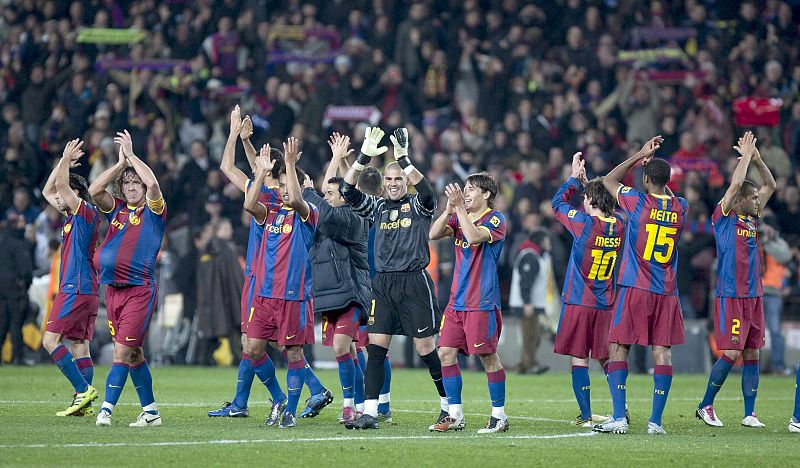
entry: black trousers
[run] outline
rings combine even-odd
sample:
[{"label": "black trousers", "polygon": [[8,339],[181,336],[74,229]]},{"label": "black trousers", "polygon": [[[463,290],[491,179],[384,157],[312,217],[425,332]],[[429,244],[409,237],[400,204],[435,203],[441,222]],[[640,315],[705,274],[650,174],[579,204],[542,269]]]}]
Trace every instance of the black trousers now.
[{"label": "black trousers", "polygon": [[23,344],[22,328],[28,309],[28,298],[12,298],[0,297],[0,350],[4,344],[7,334],[10,333],[12,342],[13,362],[18,364],[22,362],[24,342]]}]

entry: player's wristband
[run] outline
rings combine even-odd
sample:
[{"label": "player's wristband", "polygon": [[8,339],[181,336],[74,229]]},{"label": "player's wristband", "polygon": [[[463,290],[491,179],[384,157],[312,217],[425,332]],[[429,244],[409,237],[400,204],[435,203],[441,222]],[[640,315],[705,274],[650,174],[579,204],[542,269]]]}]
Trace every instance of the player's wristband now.
[{"label": "player's wristband", "polygon": [[408,176],[412,175],[411,174],[415,169],[415,167],[409,163],[409,165],[404,168],[402,168],[403,172]]},{"label": "player's wristband", "polygon": [[405,170],[405,168],[412,165],[411,161],[410,160],[407,156],[400,157],[402,158],[397,159],[397,162],[401,168],[401,169]]},{"label": "player's wristband", "polygon": [[352,166],[355,170],[359,171],[363,171],[370,162],[371,158],[363,153],[359,153],[359,155],[356,160]]}]

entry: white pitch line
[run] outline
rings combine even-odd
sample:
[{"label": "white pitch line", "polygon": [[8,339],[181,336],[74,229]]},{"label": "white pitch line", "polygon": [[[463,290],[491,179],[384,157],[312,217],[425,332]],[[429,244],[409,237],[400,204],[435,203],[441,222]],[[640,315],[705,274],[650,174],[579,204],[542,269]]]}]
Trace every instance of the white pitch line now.
[{"label": "white pitch line", "polygon": [[[171,407],[202,407],[215,408],[219,406],[219,401],[215,402],[157,402],[158,406]],[[575,399],[515,399],[507,399],[507,403],[562,403],[566,404],[575,402]],[[58,400],[0,400],[0,404],[59,404],[67,402],[66,398]],[[438,405],[439,400],[398,399],[393,401],[393,405],[401,405],[409,403],[414,403]],[[697,402],[703,398],[699,396],[696,398],[669,398],[669,401],[690,402]],[[717,397],[714,401],[742,401],[742,397]],[[651,398],[628,398],[627,402],[652,402]],[[464,401],[468,403],[488,403],[492,400],[478,399],[465,399]],[[772,401],[794,401],[794,398],[784,397],[768,397]],[[266,406],[268,402],[262,401],[251,401],[250,406]],[[611,398],[592,398],[592,402],[611,402]],[[138,404],[125,402],[117,404],[119,406],[138,406]]]},{"label": "white pitch line", "polygon": [[219,445],[265,443],[340,442],[363,441],[424,440],[478,440],[501,439],[528,440],[570,438],[594,436],[593,432],[540,435],[532,434],[488,437],[474,436],[438,436],[434,435],[416,436],[383,436],[367,437],[363,436],[349,437],[325,437],[281,439],[249,439],[231,440],[227,439],[202,441],[170,441],[133,443],[125,442],[103,443],[42,444],[0,445],[0,449],[24,449],[47,448],[88,448],[121,447],[151,447],[174,446]]}]

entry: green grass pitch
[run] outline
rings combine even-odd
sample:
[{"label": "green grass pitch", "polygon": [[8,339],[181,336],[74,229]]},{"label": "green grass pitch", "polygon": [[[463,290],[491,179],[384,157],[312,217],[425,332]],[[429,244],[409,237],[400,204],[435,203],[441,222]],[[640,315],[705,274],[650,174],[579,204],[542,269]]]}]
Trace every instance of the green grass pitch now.
[{"label": "green grass pitch", "polygon": [[[463,402],[468,424],[466,431],[446,434],[429,433],[427,429],[438,413],[438,398],[425,370],[395,370],[392,382],[392,408],[395,424],[376,431],[348,431],[336,422],[342,401],[336,371],[319,371],[322,382],[335,391],[336,400],[315,419],[298,419],[298,428],[281,430],[264,426],[267,392],[257,380],[252,390],[249,419],[209,418],[205,414],[233,396],[236,369],[174,367],[153,369],[155,392],[165,425],[157,428],[127,428],[141,410],[131,381],[127,382],[111,428],[95,427],[94,418],[56,417],[55,412],[66,407],[71,397],[70,388],[55,366],[42,366],[30,368],[0,366],[0,466],[147,466],[170,465],[195,466],[253,464],[276,466],[561,466],[596,465],[631,466],[635,464],[726,466],[796,466],[800,435],[787,433],[787,425],[793,406],[795,379],[762,376],[756,409],[766,429],[740,427],[742,408],[739,373],[732,373],[717,399],[717,414],[726,425],[722,428],[708,428],[693,416],[695,408],[705,389],[706,376],[676,374],[664,417],[665,437],[646,436],[645,431],[651,403],[652,377],[632,376],[628,381],[628,396],[632,422],[629,435],[592,434],[589,429],[575,428],[567,423],[578,414],[568,375],[520,376],[508,373],[506,411],[510,418],[510,432],[494,436],[480,436],[475,432],[486,423],[490,407],[484,373],[465,372]],[[609,414],[611,405],[603,374],[592,373],[594,413]],[[107,368],[98,368],[94,379],[102,399]],[[279,370],[279,378],[285,379],[285,371]]]}]

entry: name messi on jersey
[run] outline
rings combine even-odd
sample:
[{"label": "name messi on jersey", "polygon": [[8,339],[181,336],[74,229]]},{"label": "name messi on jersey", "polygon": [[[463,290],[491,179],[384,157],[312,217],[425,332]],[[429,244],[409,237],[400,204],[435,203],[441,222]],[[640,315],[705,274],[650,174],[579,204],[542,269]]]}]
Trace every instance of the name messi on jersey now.
[{"label": "name messi on jersey", "polygon": [[678,223],[678,214],[671,211],[661,210],[654,208],[650,212],[650,219],[658,221],[673,223]]},{"label": "name messi on jersey", "polygon": [[618,237],[609,237],[597,236],[595,239],[594,246],[599,247],[618,248],[621,244],[621,239]]}]

